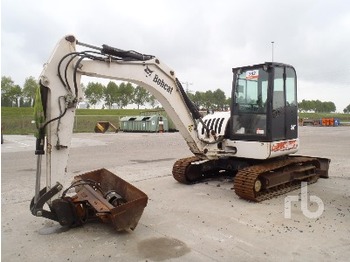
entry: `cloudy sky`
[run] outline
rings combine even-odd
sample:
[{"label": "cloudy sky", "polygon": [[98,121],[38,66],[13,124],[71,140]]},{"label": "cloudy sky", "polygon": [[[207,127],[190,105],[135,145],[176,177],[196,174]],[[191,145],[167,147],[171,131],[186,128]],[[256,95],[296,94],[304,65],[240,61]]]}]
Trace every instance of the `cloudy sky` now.
[{"label": "cloudy sky", "polygon": [[16,84],[23,85],[26,77],[33,76],[37,78],[57,42],[66,34],[74,34],[79,41],[99,46],[106,44],[122,49],[130,49],[156,56],[175,71],[180,81],[190,83],[189,89],[193,91],[203,91],[221,89],[230,97],[232,75],[231,68],[250,64],[254,64],[272,60],[272,52],[274,61],[291,64],[296,68],[299,79],[299,99],[333,101],[340,113],[350,102],[350,0],[292,0],[288,1],[274,0],[252,0],[248,1],[226,0],[211,1],[207,0],[98,0],[62,0],[58,1],[40,0],[1,0],[1,75],[11,77]]}]

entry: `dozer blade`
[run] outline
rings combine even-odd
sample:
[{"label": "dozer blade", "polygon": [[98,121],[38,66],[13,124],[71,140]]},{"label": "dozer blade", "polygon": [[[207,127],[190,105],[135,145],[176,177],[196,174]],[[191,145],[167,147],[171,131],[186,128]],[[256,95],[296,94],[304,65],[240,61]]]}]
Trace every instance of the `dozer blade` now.
[{"label": "dozer blade", "polygon": [[105,169],[99,169],[75,177],[72,185],[75,187],[76,195],[72,197],[73,203],[76,205],[80,205],[84,208],[88,207],[89,210],[85,210],[84,214],[88,213],[101,220],[106,223],[111,223],[114,228],[118,231],[127,230],[129,229],[134,230],[148,202],[148,198],[146,194],[134,186]]}]

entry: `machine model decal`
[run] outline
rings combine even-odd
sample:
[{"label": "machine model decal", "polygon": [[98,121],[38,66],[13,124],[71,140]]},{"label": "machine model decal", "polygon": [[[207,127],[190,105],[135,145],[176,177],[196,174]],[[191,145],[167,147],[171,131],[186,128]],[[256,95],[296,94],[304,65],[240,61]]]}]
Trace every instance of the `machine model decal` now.
[{"label": "machine model decal", "polygon": [[272,146],[272,151],[275,152],[282,151],[286,151],[299,148],[298,147],[298,142],[295,138],[294,140],[283,141],[275,143]]},{"label": "machine model decal", "polygon": [[[162,88],[167,92],[170,94],[172,93],[173,89],[173,87],[172,87],[165,82],[163,78],[162,80],[157,74],[155,74],[153,80],[156,84]],[[144,69],[144,70],[146,74],[146,77],[151,77],[154,71],[150,70],[148,66]]]},{"label": "machine model decal", "polygon": [[259,77],[259,70],[250,70],[252,71],[247,71],[246,74],[246,79],[249,80],[257,80]]}]

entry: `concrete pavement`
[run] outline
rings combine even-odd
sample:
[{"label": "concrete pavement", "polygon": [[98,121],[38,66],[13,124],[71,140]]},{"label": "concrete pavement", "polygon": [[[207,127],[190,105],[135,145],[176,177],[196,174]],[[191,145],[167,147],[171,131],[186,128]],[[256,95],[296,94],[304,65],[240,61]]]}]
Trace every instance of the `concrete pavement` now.
[{"label": "concrete pavement", "polygon": [[[179,133],[147,134],[120,133],[92,134],[74,134],[68,168],[68,175],[53,179],[68,185],[74,175],[103,167],[135,185],[149,196],[149,201],[136,229],[131,232],[117,233],[110,226],[98,223],[86,224],[82,227],[63,231],[58,223],[45,219],[32,216],[29,210],[29,203],[34,194],[36,160],[34,153],[35,140],[33,136],[4,136],[5,141],[1,148],[2,172],[1,180],[2,222],[2,261],[209,261],[348,261],[350,254],[350,163],[350,127],[300,127],[301,150],[297,153],[331,158],[330,179],[321,179],[315,184],[308,186],[308,200],[307,207],[310,212],[316,212],[320,206],[310,200],[316,195],[324,205],[323,213],[317,218],[308,218],[301,209],[300,190],[260,203],[253,203],[240,199],[234,192],[232,179],[223,177],[192,185],[183,185],[176,182],[171,175],[172,166],[176,159],[192,155]],[[285,200],[287,196],[298,196],[299,201],[292,202],[289,219],[285,217]]]}]

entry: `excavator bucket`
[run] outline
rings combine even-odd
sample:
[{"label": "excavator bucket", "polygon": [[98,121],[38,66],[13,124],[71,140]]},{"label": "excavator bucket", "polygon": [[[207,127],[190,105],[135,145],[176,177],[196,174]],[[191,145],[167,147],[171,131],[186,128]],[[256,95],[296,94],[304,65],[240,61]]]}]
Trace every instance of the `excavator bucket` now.
[{"label": "excavator bucket", "polygon": [[110,223],[118,231],[127,230],[129,229],[134,230],[148,202],[148,198],[146,194],[134,186],[105,169],[99,169],[75,177],[73,183],[75,188],[76,194],[73,198],[74,204],[85,203],[87,203],[90,208],[90,213],[94,213],[94,216],[106,223]]}]

